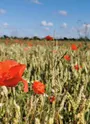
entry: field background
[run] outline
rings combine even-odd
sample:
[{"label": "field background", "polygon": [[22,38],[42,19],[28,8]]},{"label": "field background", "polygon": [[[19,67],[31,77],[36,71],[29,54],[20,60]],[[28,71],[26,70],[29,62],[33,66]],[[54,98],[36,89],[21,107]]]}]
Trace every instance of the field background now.
[{"label": "field background", "polygon": [[[14,88],[12,88],[0,87],[0,124],[90,124],[90,44],[89,42],[85,43],[84,41],[80,42],[56,41],[33,41],[25,40],[1,39],[0,42],[0,61],[6,60],[7,59],[11,59],[15,60],[20,63],[25,64],[27,67],[23,76],[28,82],[29,86],[29,92],[24,94],[23,90],[23,86],[21,82]],[[38,95],[33,92],[32,87],[32,83],[36,80],[38,80],[42,82],[46,85],[46,90],[44,95]],[[78,47],[78,51],[72,51],[71,48],[71,44],[75,43]],[[71,56],[71,61],[69,62],[65,61],[63,57],[67,54]],[[83,67],[77,71],[74,68],[75,63]],[[50,104],[49,97],[51,96],[55,96],[55,101],[51,102]]]}]

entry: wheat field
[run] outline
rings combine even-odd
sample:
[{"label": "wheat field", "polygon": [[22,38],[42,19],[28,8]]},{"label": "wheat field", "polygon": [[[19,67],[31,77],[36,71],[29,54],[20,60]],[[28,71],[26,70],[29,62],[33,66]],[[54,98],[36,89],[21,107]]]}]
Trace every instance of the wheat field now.
[{"label": "wheat field", "polygon": [[[89,45],[85,44],[86,43],[81,43],[81,46],[77,48],[79,49],[78,50],[74,51],[70,47],[72,43],[71,42],[67,44],[67,43],[63,42],[59,43],[58,42],[50,41],[50,43],[45,42],[44,40],[42,44],[41,41],[36,41],[36,46],[33,40],[31,46],[30,46],[25,43],[25,42],[21,44],[17,42],[9,41],[14,43],[4,42],[5,41],[1,42],[0,43],[0,61],[5,61],[3,60],[11,59],[26,65],[26,69],[23,75],[24,79],[28,81],[29,88],[29,92],[28,93],[24,93],[22,89],[23,85],[20,83],[15,87],[11,88],[7,88],[6,86],[0,87],[0,124],[90,124],[90,49]],[[36,94],[33,92],[32,85],[35,80],[41,81],[45,86],[46,87],[45,92],[43,95]],[[71,61],[66,61],[63,56],[67,54],[71,57]],[[76,65],[77,64],[82,67],[78,70],[75,70],[74,66]],[[51,103],[49,98],[50,96],[54,96],[55,98]],[[78,45],[79,46],[79,42]]]}]

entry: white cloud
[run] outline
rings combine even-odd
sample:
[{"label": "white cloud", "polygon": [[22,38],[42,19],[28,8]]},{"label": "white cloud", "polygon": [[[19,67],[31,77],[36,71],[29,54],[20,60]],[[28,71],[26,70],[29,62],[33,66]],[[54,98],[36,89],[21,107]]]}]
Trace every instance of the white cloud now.
[{"label": "white cloud", "polygon": [[67,23],[64,22],[61,26],[63,28],[67,28]]},{"label": "white cloud", "polygon": [[53,26],[53,23],[51,22],[42,21],[41,24],[43,26]]},{"label": "white cloud", "polygon": [[67,16],[67,11],[63,10],[60,10],[59,13],[60,15]]},{"label": "white cloud", "polygon": [[6,29],[9,25],[6,21],[4,24],[3,22],[3,25]]},{"label": "white cloud", "polygon": [[53,23],[52,22],[48,22],[47,25],[48,26],[53,26]]},{"label": "white cloud", "polygon": [[80,36],[83,37],[87,36],[88,37],[89,36],[90,28],[90,24],[83,24],[81,27],[77,28],[77,31]]},{"label": "white cloud", "polygon": [[41,24],[43,26],[47,26],[47,22],[46,21],[42,21]]},{"label": "white cloud", "polygon": [[33,3],[38,4],[43,4],[38,0],[32,0]]},{"label": "white cloud", "polygon": [[83,24],[83,27],[86,28],[90,28],[90,24]]},{"label": "white cloud", "polygon": [[0,10],[0,14],[5,14],[6,12],[7,11],[1,8]]}]

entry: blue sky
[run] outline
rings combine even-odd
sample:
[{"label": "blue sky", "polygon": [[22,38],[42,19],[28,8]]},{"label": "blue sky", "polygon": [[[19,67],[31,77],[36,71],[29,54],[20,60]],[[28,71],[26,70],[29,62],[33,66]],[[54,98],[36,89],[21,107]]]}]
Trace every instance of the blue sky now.
[{"label": "blue sky", "polygon": [[1,1],[0,2],[0,35],[4,35],[3,34],[10,36],[12,35],[13,36],[25,37],[26,36],[30,37],[35,36],[43,37],[47,35],[51,35],[57,37],[79,37],[79,33],[82,36],[86,35],[85,34],[86,28],[87,26],[87,34],[89,33],[90,23],[90,0],[3,0]]}]

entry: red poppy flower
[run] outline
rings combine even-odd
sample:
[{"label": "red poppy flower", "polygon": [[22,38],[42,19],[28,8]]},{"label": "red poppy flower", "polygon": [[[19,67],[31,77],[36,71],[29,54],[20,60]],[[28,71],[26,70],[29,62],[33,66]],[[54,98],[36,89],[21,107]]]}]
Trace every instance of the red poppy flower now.
[{"label": "red poppy flower", "polygon": [[65,55],[64,58],[65,60],[70,61],[70,56],[69,55]]},{"label": "red poppy flower", "polygon": [[34,46],[29,42],[27,43],[29,47],[30,47]]},{"label": "red poppy flower", "polygon": [[45,92],[45,85],[42,83],[38,81],[35,81],[32,86],[33,91],[37,94],[44,94]]},{"label": "red poppy flower", "polygon": [[46,40],[51,41],[53,40],[53,37],[52,37],[48,35],[48,36],[45,37]]},{"label": "red poppy flower", "polygon": [[78,64],[73,67],[77,70],[78,70],[83,67],[81,66],[79,66]]},{"label": "red poppy flower", "polygon": [[49,99],[50,103],[53,103],[55,100],[55,96],[50,96]]},{"label": "red poppy flower", "polygon": [[74,44],[72,44],[71,47],[72,50],[77,50],[79,48]]},{"label": "red poppy flower", "polygon": [[20,82],[18,81],[22,81],[24,85],[24,92],[28,92],[28,85],[27,81],[25,81],[22,77],[24,71],[26,67],[24,64],[17,63],[16,61],[12,60],[5,60],[7,61],[0,62],[0,86],[13,87],[14,87]]}]

